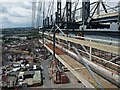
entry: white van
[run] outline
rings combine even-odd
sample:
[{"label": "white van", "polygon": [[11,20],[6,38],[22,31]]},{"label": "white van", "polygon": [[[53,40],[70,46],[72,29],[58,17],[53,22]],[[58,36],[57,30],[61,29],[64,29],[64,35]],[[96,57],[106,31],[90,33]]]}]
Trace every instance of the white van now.
[{"label": "white van", "polygon": [[22,83],[24,79],[24,72],[19,72],[18,79],[19,84],[22,85]]}]

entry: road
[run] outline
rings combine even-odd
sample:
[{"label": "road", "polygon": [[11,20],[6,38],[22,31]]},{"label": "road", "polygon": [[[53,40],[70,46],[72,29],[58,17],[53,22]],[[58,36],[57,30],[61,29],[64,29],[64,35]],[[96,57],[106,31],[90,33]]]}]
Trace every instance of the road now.
[{"label": "road", "polygon": [[43,67],[43,77],[46,79],[44,79],[42,88],[52,88],[53,85],[49,77],[49,73],[48,69],[49,61],[51,59],[49,59],[41,61],[41,63]]}]

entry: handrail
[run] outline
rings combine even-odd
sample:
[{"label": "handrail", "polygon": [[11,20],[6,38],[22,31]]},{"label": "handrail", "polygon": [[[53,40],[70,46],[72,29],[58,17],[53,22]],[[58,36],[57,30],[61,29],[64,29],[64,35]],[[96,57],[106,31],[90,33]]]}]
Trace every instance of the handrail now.
[{"label": "handrail", "polygon": [[[99,43],[87,41],[73,38],[63,36],[57,35],[56,34],[56,38],[60,39],[71,42],[73,43],[82,45],[90,47],[104,51],[112,53],[119,55],[120,55],[119,51],[120,49],[120,47],[119,46],[115,46],[107,45]],[[50,34],[51,37],[54,37],[52,36],[54,35]],[[46,32],[45,35],[48,35]]]}]

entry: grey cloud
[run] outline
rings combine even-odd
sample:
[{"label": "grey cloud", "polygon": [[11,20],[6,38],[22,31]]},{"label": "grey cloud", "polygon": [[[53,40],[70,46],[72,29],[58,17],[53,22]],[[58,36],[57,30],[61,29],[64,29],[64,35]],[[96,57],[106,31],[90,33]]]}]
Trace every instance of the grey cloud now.
[{"label": "grey cloud", "polygon": [[0,16],[3,16],[1,17],[2,19],[2,24],[1,22],[2,28],[15,27],[23,27],[27,26],[25,27],[31,26],[31,18],[32,14],[31,9],[32,11],[31,3],[29,2],[3,2],[5,3],[0,3],[1,4],[0,7],[1,8],[0,12]]},{"label": "grey cloud", "polygon": [[0,13],[7,13],[7,8],[2,5],[2,3],[0,3]]}]

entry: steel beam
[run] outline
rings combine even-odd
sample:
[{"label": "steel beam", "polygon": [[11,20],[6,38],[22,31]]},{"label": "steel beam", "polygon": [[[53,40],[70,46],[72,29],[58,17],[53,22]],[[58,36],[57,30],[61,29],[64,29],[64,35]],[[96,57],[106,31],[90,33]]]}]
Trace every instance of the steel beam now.
[{"label": "steel beam", "polygon": [[[114,46],[102,44],[94,42],[87,41],[73,38],[67,37],[56,35],[56,38],[60,39],[74,43],[86,46],[100,50],[112,53],[119,55],[120,55],[119,51],[120,49],[120,47],[118,46]],[[52,37],[54,36],[50,34],[51,38]],[[47,33],[44,34],[49,35]]]},{"label": "steel beam", "polygon": [[54,27],[53,32],[53,56],[55,60],[55,47],[56,37],[55,33],[56,31]]},{"label": "steel beam", "polygon": [[73,43],[80,44],[94,48],[108,52],[116,54],[119,54],[120,56],[119,49],[120,51],[120,47],[107,45],[93,42],[85,41],[86,40],[81,40],[73,38],[66,37],[62,36],[56,36],[57,38],[62,39],[66,41],[73,42]]},{"label": "steel beam", "polygon": [[47,17],[47,25],[49,28],[49,17]]},{"label": "steel beam", "polygon": [[85,62],[83,58],[78,51],[76,47],[72,46],[72,47],[77,54],[79,58],[79,60],[83,63],[90,73],[93,78],[99,86],[100,89],[103,90],[105,90],[101,88],[103,88],[101,84],[98,79],[97,79],[95,75],[87,63]]},{"label": "steel beam", "polygon": [[116,59],[120,58],[120,56],[117,56],[109,60],[111,62],[115,61]]},{"label": "steel beam", "polygon": [[51,18],[50,22],[51,20],[51,25],[53,25],[53,16],[52,14],[50,20]]},{"label": "steel beam", "polygon": [[57,12],[55,12],[55,22],[59,21],[58,20],[57,16]]},{"label": "steel beam", "polygon": [[57,22],[61,22],[61,0],[57,0]]},{"label": "steel beam", "polygon": [[71,0],[66,0],[66,20],[67,22],[71,22],[71,9],[72,5]]},{"label": "steel beam", "polygon": [[45,18],[44,26],[46,27],[47,23],[47,18]]},{"label": "steel beam", "polygon": [[119,5],[118,13],[118,17],[119,29],[120,31],[120,2],[119,0],[118,7]]},{"label": "steel beam", "polygon": [[82,21],[85,26],[87,23],[88,18],[90,15],[90,0],[82,0]]}]

